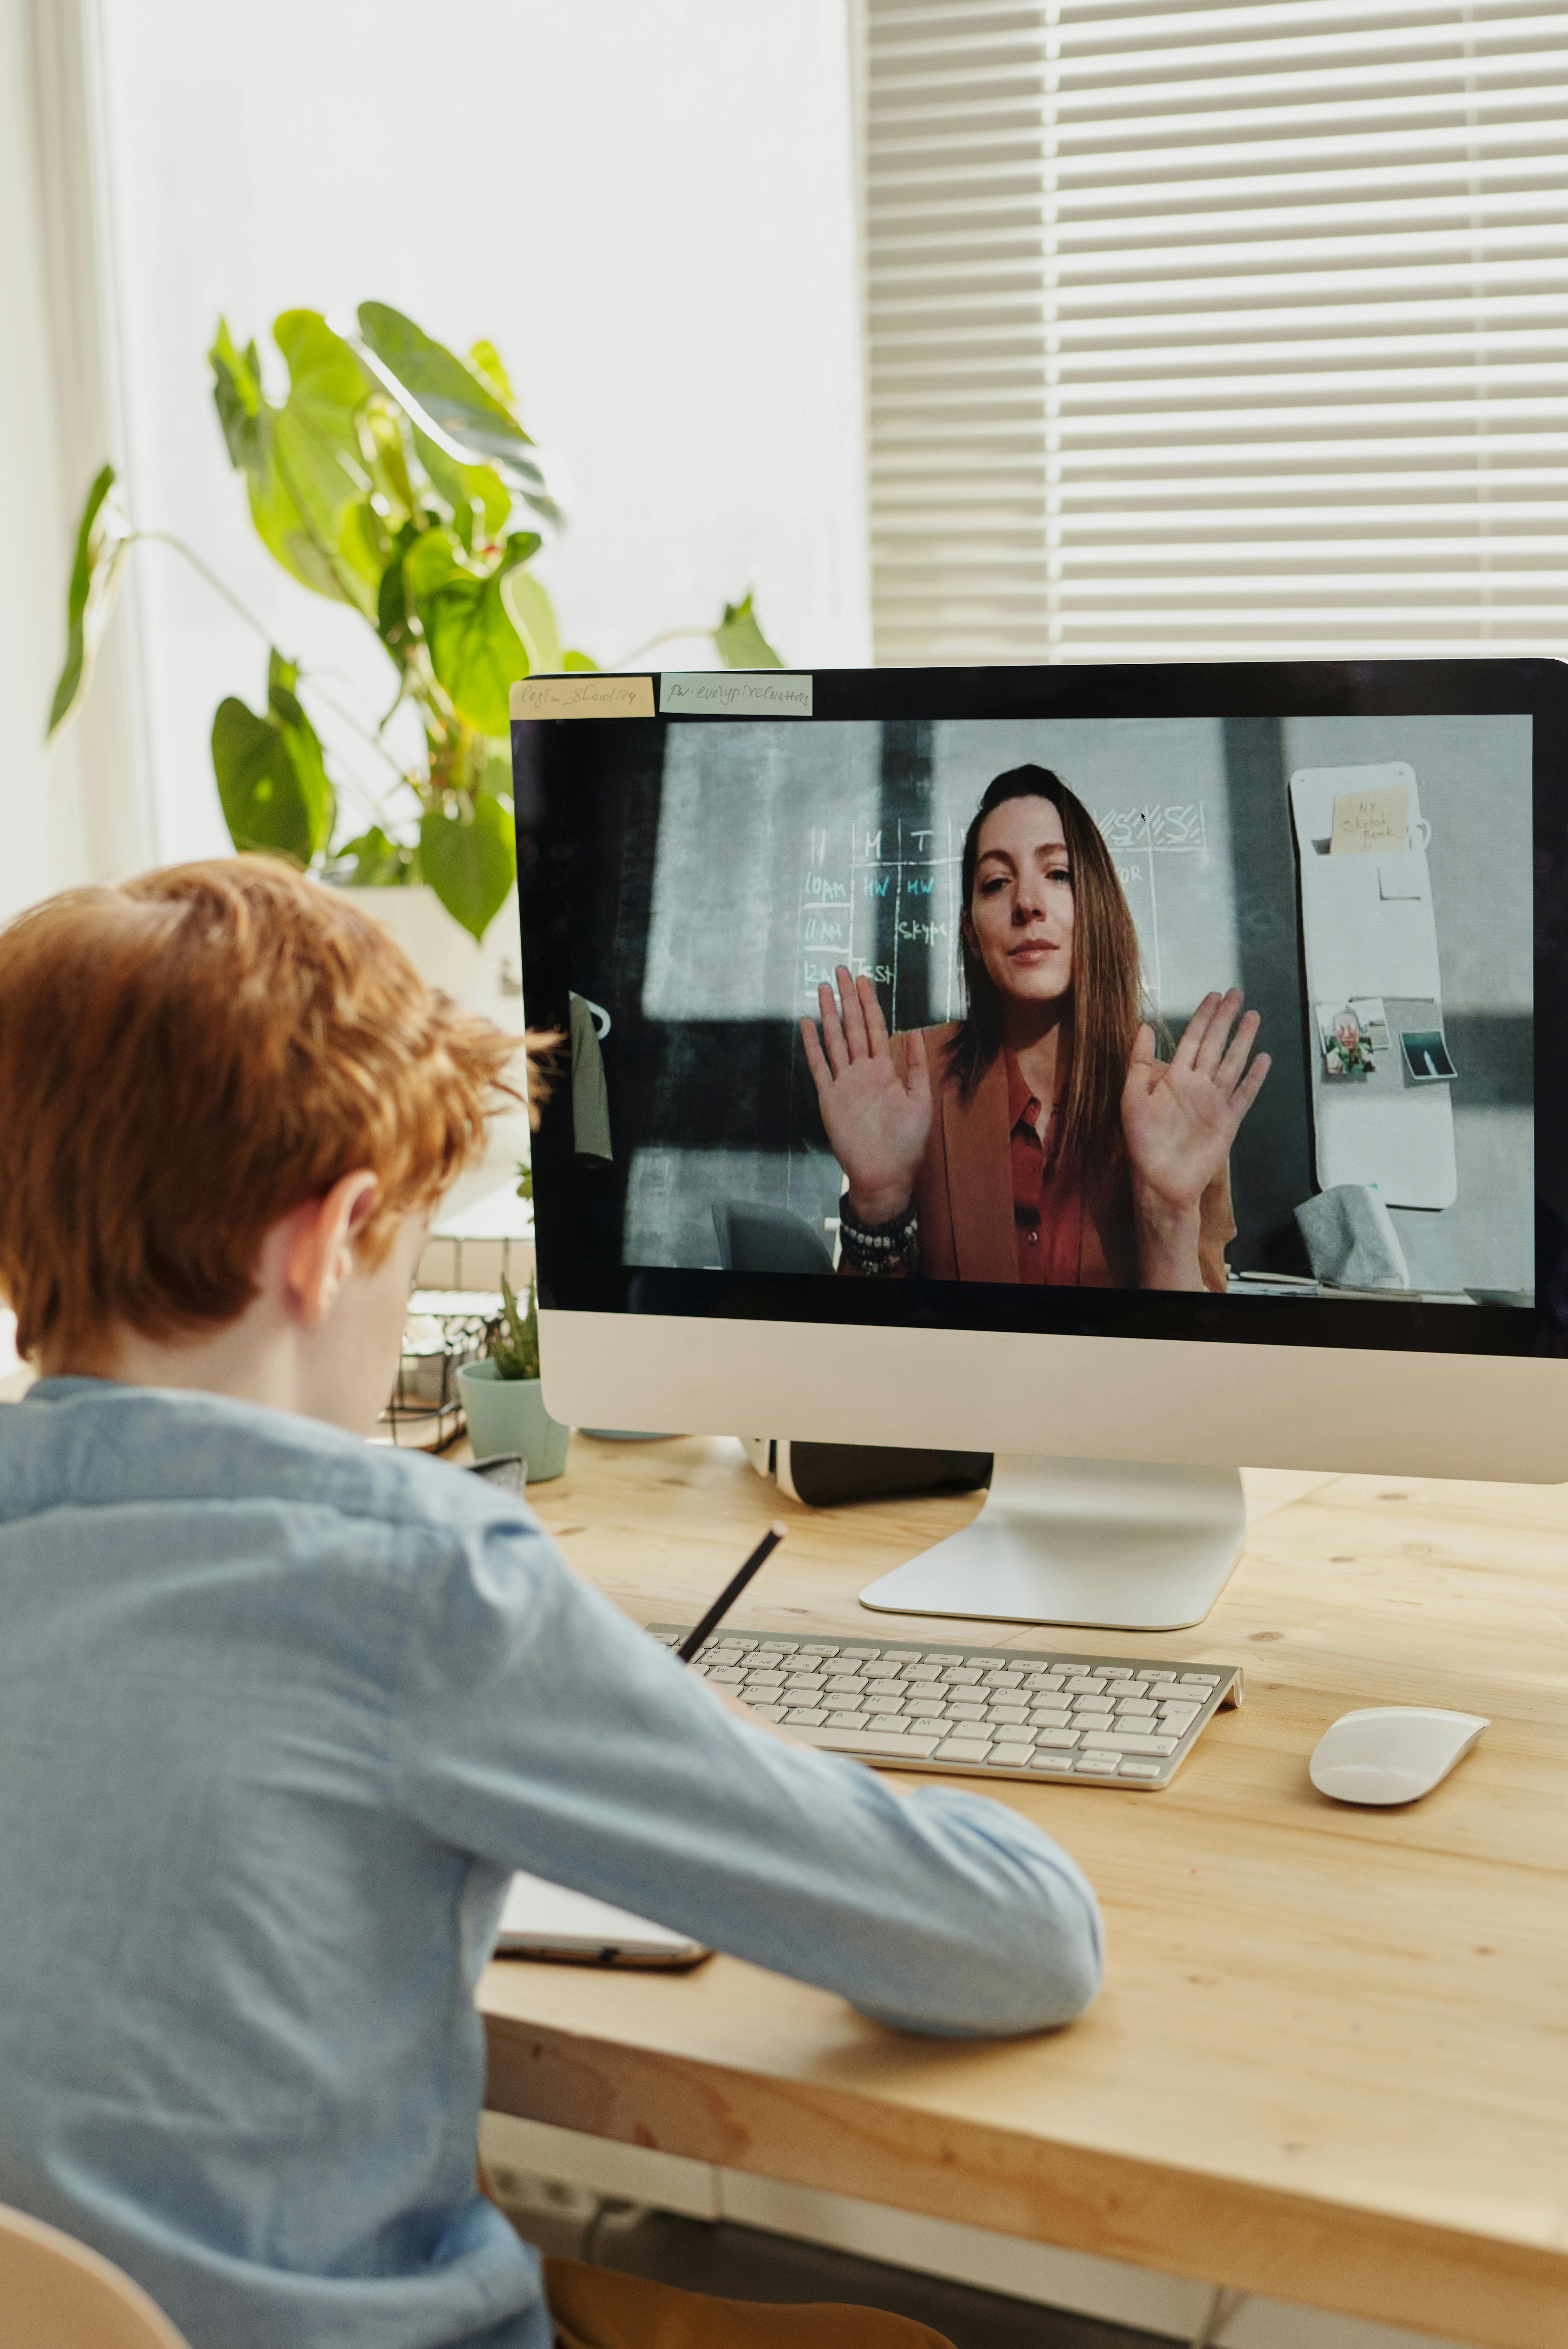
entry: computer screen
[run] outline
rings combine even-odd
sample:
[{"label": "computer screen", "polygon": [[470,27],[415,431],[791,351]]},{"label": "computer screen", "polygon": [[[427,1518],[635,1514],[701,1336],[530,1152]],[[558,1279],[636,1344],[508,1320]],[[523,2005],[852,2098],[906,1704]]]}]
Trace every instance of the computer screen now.
[{"label": "computer screen", "polygon": [[[575,1034],[571,1083],[556,1094],[541,1157],[541,1278],[556,1303],[626,1310],[636,1274],[641,1310],[843,1319],[940,1311],[961,1326],[1510,1351],[1538,1346],[1535,856],[1549,733],[1561,729],[1562,672],[1545,662],[1251,670],[818,673],[810,716],[662,716],[514,725],[528,1016]],[[1258,1022],[1253,1040],[1223,1010],[1234,1129],[1211,1135],[1198,1256],[1160,1265],[1147,1241],[1139,1109],[1156,1095],[1199,1008],[1233,990]],[[857,1133],[832,1100],[862,1005],[867,1051],[879,1019],[907,1101],[916,1038],[929,1112],[911,1105],[917,1225],[872,1303],[865,1278],[911,1185],[860,1185],[881,1226],[856,1204]],[[1057,1004],[1056,1089],[1030,1081],[1043,993]],[[588,1082],[603,1085],[597,1130],[565,1133],[568,1098],[580,1129]],[[1127,1064],[1140,1051],[1149,1072],[1130,1102]],[[1099,1090],[1074,1078],[1098,1047]]]}]

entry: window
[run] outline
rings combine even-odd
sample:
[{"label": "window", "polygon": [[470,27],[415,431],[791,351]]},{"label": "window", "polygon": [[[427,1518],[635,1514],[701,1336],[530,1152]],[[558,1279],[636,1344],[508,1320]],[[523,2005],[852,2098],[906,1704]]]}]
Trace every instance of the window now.
[{"label": "window", "polygon": [[1149,0],[1058,0],[1051,5],[862,0],[864,202],[874,628],[884,663],[1568,650],[1568,11],[1526,0],[1264,0],[1264,5],[1150,6]]}]

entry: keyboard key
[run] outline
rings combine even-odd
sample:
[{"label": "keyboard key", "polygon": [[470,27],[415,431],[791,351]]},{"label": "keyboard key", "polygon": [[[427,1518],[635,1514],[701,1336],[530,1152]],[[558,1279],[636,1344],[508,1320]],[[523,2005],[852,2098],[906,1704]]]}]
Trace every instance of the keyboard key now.
[{"label": "keyboard key", "polygon": [[1038,1748],[1064,1749],[1075,1747],[1080,1743],[1080,1733],[1073,1729],[1061,1729],[1045,1727],[1037,1730],[1035,1743]]},{"label": "keyboard key", "polygon": [[979,1668],[971,1666],[950,1666],[945,1669],[942,1676],[945,1682],[950,1686],[969,1685],[978,1685],[981,1676]]},{"label": "keyboard key", "polygon": [[1108,1697],[1082,1697],[1075,1701],[1074,1717],[1080,1720],[1110,1719],[1114,1712],[1113,1702]]},{"label": "keyboard key", "polygon": [[862,1661],[875,1661],[880,1658],[882,1651],[874,1647],[853,1645],[840,1647],[839,1653],[842,1659]]},{"label": "keyboard key", "polygon": [[781,1705],[770,1703],[759,1703],[750,1707],[760,1718],[777,1723],[784,1721],[785,1709]]},{"label": "keyboard key", "polygon": [[1083,1694],[1096,1695],[1103,1693],[1105,1682],[1102,1677],[1087,1674],[1069,1679],[1066,1684],[1068,1692],[1075,1695]]},{"label": "keyboard key", "polygon": [[1027,1706],[1021,1702],[1002,1702],[992,1704],[988,1709],[988,1718],[994,1723],[1022,1724],[1029,1718]]},{"label": "keyboard key", "polygon": [[739,1687],[744,1683],[744,1672],[739,1668],[720,1664],[705,1670],[704,1676],[711,1679],[717,1684]]},{"label": "keyboard key", "polygon": [[901,1711],[889,1711],[884,1708],[873,1713],[870,1723],[871,1728],[880,1731],[888,1730],[900,1731],[910,1725]]},{"label": "keyboard key", "polygon": [[1117,1773],[1118,1777],[1140,1779],[1155,1779],[1161,1775],[1160,1766],[1158,1763],[1124,1760],[1119,1765]]},{"label": "keyboard key", "polygon": [[826,1727],[801,1731],[801,1742],[847,1754],[871,1759],[899,1760],[929,1760],[939,1742],[936,1733],[839,1729]]},{"label": "keyboard key", "polygon": [[860,1709],[829,1712],[826,1724],[831,1727],[859,1729],[869,1725],[870,1716]]},{"label": "keyboard key", "polygon": [[988,1758],[992,1764],[1002,1767],[1023,1767],[1027,1765],[1032,1758],[1033,1749],[1030,1745],[998,1743],[992,1746]]},{"label": "keyboard key", "polygon": [[985,1761],[992,1750],[990,1741],[958,1736],[949,1738],[936,1748],[936,1759],[976,1763]]},{"label": "keyboard key", "polygon": [[802,1642],[800,1652],[826,1658],[836,1656],[839,1651],[837,1644],[813,1640]]},{"label": "keyboard key", "polygon": [[1179,1741],[1173,1737],[1146,1734],[1117,1730],[1110,1733],[1085,1732],[1082,1741],[1083,1745],[1103,1752],[1135,1754],[1168,1754],[1175,1752]]},{"label": "keyboard key", "polygon": [[1064,1686],[1064,1678],[1061,1673],[1046,1672],[1036,1672],[1026,1676],[1026,1685],[1031,1691],[1053,1692],[1062,1691]]},{"label": "keyboard key", "polygon": [[1063,1774],[1071,1772],[1074,1767],[1074,1757],[1069,1754],[1042,1750],[1038,1747],[1032,1752],[1028,1765],[1032,1771],[1048,1774]]},{"label": "keyboard key", "polygon": [[951,1698],[947,1699],[947,1710],[951,1717],[957,1720],[983,1721],[987,1716],[987,1709],[983,1702]]},{"label": "keyboard key", "polygon": [[1184,1688],[1193,1688],[1208,1692],[1219,1685],[1220,1674],[1188,1673],[1180,1676],[1179,1685]]},{"label": "keyboard key", "polygon": [[1124,1700],[1117,1702],[1116,1714],[1117,1721],[1130,1725],[1137,1721],[1152,1721],[1156,1718],[1157,1709],[1152,1700]]},{"label": "keyboard key", "polygon": [[1021,1688],[1023,1684],[1023,1674],[1017,1671],[993,1670],[984,1675],[984,1685],[990,1689],[1004,1689],[1009,1690]]},{"label": "keyboard key", "polygon": [[1161,1730],[1174,1735],[1182,1735],[1198,1717],[1198,1708],[1168,1706],[1161,1709],[1159,1723]]},{"label": "keyboard key", "polygon": [[911,1716],[928,1716],[940,1715],[945,1717],[947,1709],[944,1698],[939,1693],[915,1693],[906,1701],[905,1713]]},{"label": "keyboard key", "polygon": [[784,1719],[787,1725],[794,1726],[814,1727],[821,1725],[826,1718],[826,1709],[819,1707],[796,1707],[785,1709]]},{"label": "keyboard key", "polygon": [[916,1659],[905,1667],[903,1676],[906,1681],[913,1682],[938,1682],[942,1679],[941,1667],[934,1662]]},{"label": "keyboard key", "polygon": [[1115,1756],[1102,1754],[1077,1756],[1075,1760],[1075,1769],[1077,1774],[1086,1775],[1113,1775],[1117,1767]]}]

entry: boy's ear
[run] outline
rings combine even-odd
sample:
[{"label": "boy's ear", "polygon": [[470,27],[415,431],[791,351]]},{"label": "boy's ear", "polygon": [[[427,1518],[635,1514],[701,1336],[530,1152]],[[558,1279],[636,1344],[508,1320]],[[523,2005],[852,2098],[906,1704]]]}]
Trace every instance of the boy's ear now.
[{"label": "boy's ear", "polygon": [[290,1310],[309,1329],[325,1321],[340,1290],[354,1270],[354,1243],[373,1210],[379,1186],[372,1170],[358,1169],[344,1175],[319,1199],[309,1201],[295,1211],[285,1259],[285,1279]]}]

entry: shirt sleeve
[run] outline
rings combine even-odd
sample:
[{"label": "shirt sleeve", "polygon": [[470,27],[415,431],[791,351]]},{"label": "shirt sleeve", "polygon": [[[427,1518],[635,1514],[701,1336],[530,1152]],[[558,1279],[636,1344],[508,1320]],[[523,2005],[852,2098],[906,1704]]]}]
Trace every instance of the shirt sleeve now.
[{"label": "shirt sleeve", "polygon": [[870,1770],[841,1757],[785,1744],[726,1709],[704,1682],[575,1576],[532,1519],[523,1514],[444,1534],[421,1573],[390,1733],[395,1801],[447,1845],[614,1903],[730,1953],[838,1993],[872,2016],[916,2032],[1012,2034],[1067,2023],[1093,2000],[1103,1970],[1100,1913],[1086,1878],[1062,1848],[1001,1803],[936,1785],[899,1797]]}]

